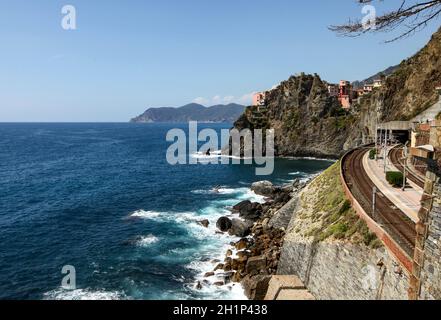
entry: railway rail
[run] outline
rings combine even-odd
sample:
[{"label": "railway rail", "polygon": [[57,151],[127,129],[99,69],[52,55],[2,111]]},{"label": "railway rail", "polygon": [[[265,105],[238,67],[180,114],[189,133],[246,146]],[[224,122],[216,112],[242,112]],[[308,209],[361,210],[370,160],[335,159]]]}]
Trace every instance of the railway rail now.
[{"label": "railway rail", "polygon": [[364,210],[370,217],[373,220],[385,230],[389,235],[409,257],[413,257],[416,238],[416,234],[415,223],[409,218],[388,199],[385,195],[378,191],[376,197],[376,203],[375,212],[373,212],[373,189],[375,185],[364,170],[363,163],[363,159],[367,153],[372,149],[367,147],[354,150],[343,157],[342,170],[343,177],[352,194],[357,200]]},{"label": "railway rail", "polygon": [[[400,171],[404,173],[404,166],[402,161],[403,157],[403,148],[401,147],[396,147],[391,150],[389,154],[389,158],[393,165]],[[411,181],[421,188],[425,189],[424,188],[425,184],[425,181],[420,177],[416,174],[408,170],[406,170],[406,177]]]}]

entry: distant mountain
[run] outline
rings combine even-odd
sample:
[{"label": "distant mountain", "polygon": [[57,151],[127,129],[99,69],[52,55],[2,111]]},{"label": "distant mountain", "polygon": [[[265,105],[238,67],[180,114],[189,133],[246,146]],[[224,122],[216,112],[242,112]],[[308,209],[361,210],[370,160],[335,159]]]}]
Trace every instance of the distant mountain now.
[{"label": "distant mountain", "polygon": [[357,89],[361,88],[366,84],[371,84],[375,81],[374,80],[380,79],[382,75],[387,76],[388,76],[394,73],[399,67],[399,65],[395,65],[388,68],[383,71],[376,74],[364,80],[360,81],[355,81],[352,83],[355,89]]},{"label": "distant mountain", "polygon": [[195,103],[192,103],[178,108],[172,108],[168,107],[164,108],[150,108],[139,116],[132,119],[131,122],[138,123],[145,123],[164,122],[179,123],[191,121],[225,123],[223,122],[228,122],[232,123],[238,119],[245,110],[245,106],[237,104],[219,105],[208,107]]}]

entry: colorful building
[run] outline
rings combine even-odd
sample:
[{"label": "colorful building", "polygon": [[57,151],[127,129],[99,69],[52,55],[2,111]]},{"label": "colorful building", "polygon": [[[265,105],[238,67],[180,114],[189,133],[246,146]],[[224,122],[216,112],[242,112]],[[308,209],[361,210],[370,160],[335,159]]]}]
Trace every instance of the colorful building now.
[{"label": "colorful building", "polygon": [[350,109],[352,104],[353,93],[352,86],[350,82],[345,80],[341,80],[339,86],[339,93],[338,97],[343,109]]},{"label": "colorful building", "polygon": [[335,84],[328,84],[327,88],[328,88],[329,95],[333,97],[335,97],[339,96],[339,85]]},{"label": "colorful building", "polygon": [[380,79],[376,79],[378,80],[374,80],[373,85],[374,88],[381,88],[383,85],[384,81]]},{"label": "colorful building", "polygon": [[266,101],[265,102],[266,97],[266,93],[264,92],[258,92],[253,95],[253,102],[252,100],[253,106],[264,106]]},{"label": "colorful building", "polygon": [[373,91],[374,87],[374,85],[372,84],[365,84],[363,88],[364,93],[368,93]]}]

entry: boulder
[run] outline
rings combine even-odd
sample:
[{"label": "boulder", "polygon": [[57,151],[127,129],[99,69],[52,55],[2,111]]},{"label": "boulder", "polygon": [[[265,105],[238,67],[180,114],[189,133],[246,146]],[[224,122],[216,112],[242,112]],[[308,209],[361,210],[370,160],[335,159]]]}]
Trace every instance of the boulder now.
[{"label": "boulder", "polygon": [[213,272],[208,272],[203,276],[206,278],[214,276],[216,274]]},{"label": "boulder", "polygon": [[195,289],[200,290],[202,290],[203,287],[200,281],[198,281],[195,286]]},{"label": "boulder", "polygon": [[250,255],[250,253],[245,251],[241,251],[237,253],[238,261],[241,262],[246,262],[248,259]]},{"label": "boulder", "polygon": [[214,269],[214,271],[223,270],[224,266],[225,265],[221,263],[217,265]]},{"label": "boulder", "polygon": [[285,204],[290,201],[291,197],[290,193],[284,192],[285,191],[281,191],[277,193],[274,198],[274,202],[277,203]]},{"label": "boulder", "polygon": [[230,230],[232,226],[232,222],[229,218],[225,217],[220,217],[222,218],[219,218],[216,225],[219,230],[223,232],[226,232]]},{"label": "boulder", "polygon": [[240,272],[236,272],[233,276],[232,278],[232,282],[237,283],[238,283],[242,280],[242,276]]},{"label": "boulder", "polygon": [[253,227],[253,222],[249,221],[243,221],[239,219],[233,219],[231,228],[229,230],[229,234],[232,235],[239,237],[245,237],[249,235],[251,231],[252,225]]},{"label": "boulder", "polygon": [[259,220],[261,218],[263,211],[262,212],[262,207],[260,204],[256,203],[254,203],[252,208],[248,211],[240,214],[240,217],[246,220],[255,221]]},{"label": "boulder", "polygon": [[267,197],[271,197],[273,194],[275,190],[275,188],[273,184],[269,181],[261,181],[252,184],[251,189],[253,191],[257,194],[260,195]]},{"label": "boulder", "polygon": [[241,282],[245,292],[246,296],[251,300],[259,301],[264,299],[268,290],[270,279],[271,281],[271,276],[263,276],[261,275],[257,276],[253,276],[247,275]]},{"label": "boulder", "polygon": [[208,228],[210,223],[209,224],[209,220],[206,219],[201,221],[198,223],[206,228]]},{"label": "boulder", "polygon": [[235,244],[235,248],[238,250],[242,250],[247,248],[248,244],[248,240],[246,239],[242,239],[240,240]]},{"label": "boulder", "polygon": [[222,281],[219,281],[212,284],[215,286],[220,286],[218,287],[223,286],[226,284]]},{"label": "boulder", "polygon": [[247,273],[251,275],[255,275],[259,274],[263,271],[266,271],[267,260],[265,256],[258,256],[254,257],[250,257],[247,262],[246,269]]},{"label": "boulder", "polygon": [[222,274],[221,275],[221,276],[224,280],[225,285],[226,284],[231,282],[235,272],[231,271],[230,272],[226,272]]},{"label": "boulder", "polygon": [[292,184],[292,188],[294,192],[297,192],[301,190],[306,186],[308,182],[304,180],[300,179],[295,179]]},{"label": "boulder", "polygon": [[258,220],[261,216],[263,212],[263,208],[262,204],[258,203],[253,203],[248,200],[240,202],[232,208],[233,213],[239,213],[240,217],[246,220],[254,221]]},{"label": "boulder", "polygon": [[243,211],[243,210],[247,210],[247,208],[251,207],[252,203],[251,201],[247,200],[245,200],[235,205],[232,210],[234,214],[235,213],[239,213]]}]

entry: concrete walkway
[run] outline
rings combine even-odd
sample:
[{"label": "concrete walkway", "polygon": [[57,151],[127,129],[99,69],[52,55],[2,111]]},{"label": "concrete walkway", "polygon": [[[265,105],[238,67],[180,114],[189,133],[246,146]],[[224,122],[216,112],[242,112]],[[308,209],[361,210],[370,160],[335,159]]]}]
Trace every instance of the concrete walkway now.
[{"label": "concrete walkway", "polygon": [[269,283],[269,287],[266,295],[265,300],[283,300],[287,301],[310,300],[316,300],[309,292],[298,277],[294,276],[284,275],[276,275],[271,278]]},{"label": "concrete walkway", "polygon": [[[406,214],[410,219],[416,223],[419,221],[418,216],[418,212],[421,206],[420,202],[423,194],[422,190],[418,187],[418,191],[412,187],[407,187],[404,192],[400,189],[391,187],[385,178],[384,167],[384,163],[382,159],[377,161],[369,159],[369,153],[367,153],[363,160],[363,165],[366,172],[370,178],[380,191],[398,208]],[[387,162],[387,171],[398,171],[388,160]]]}]

